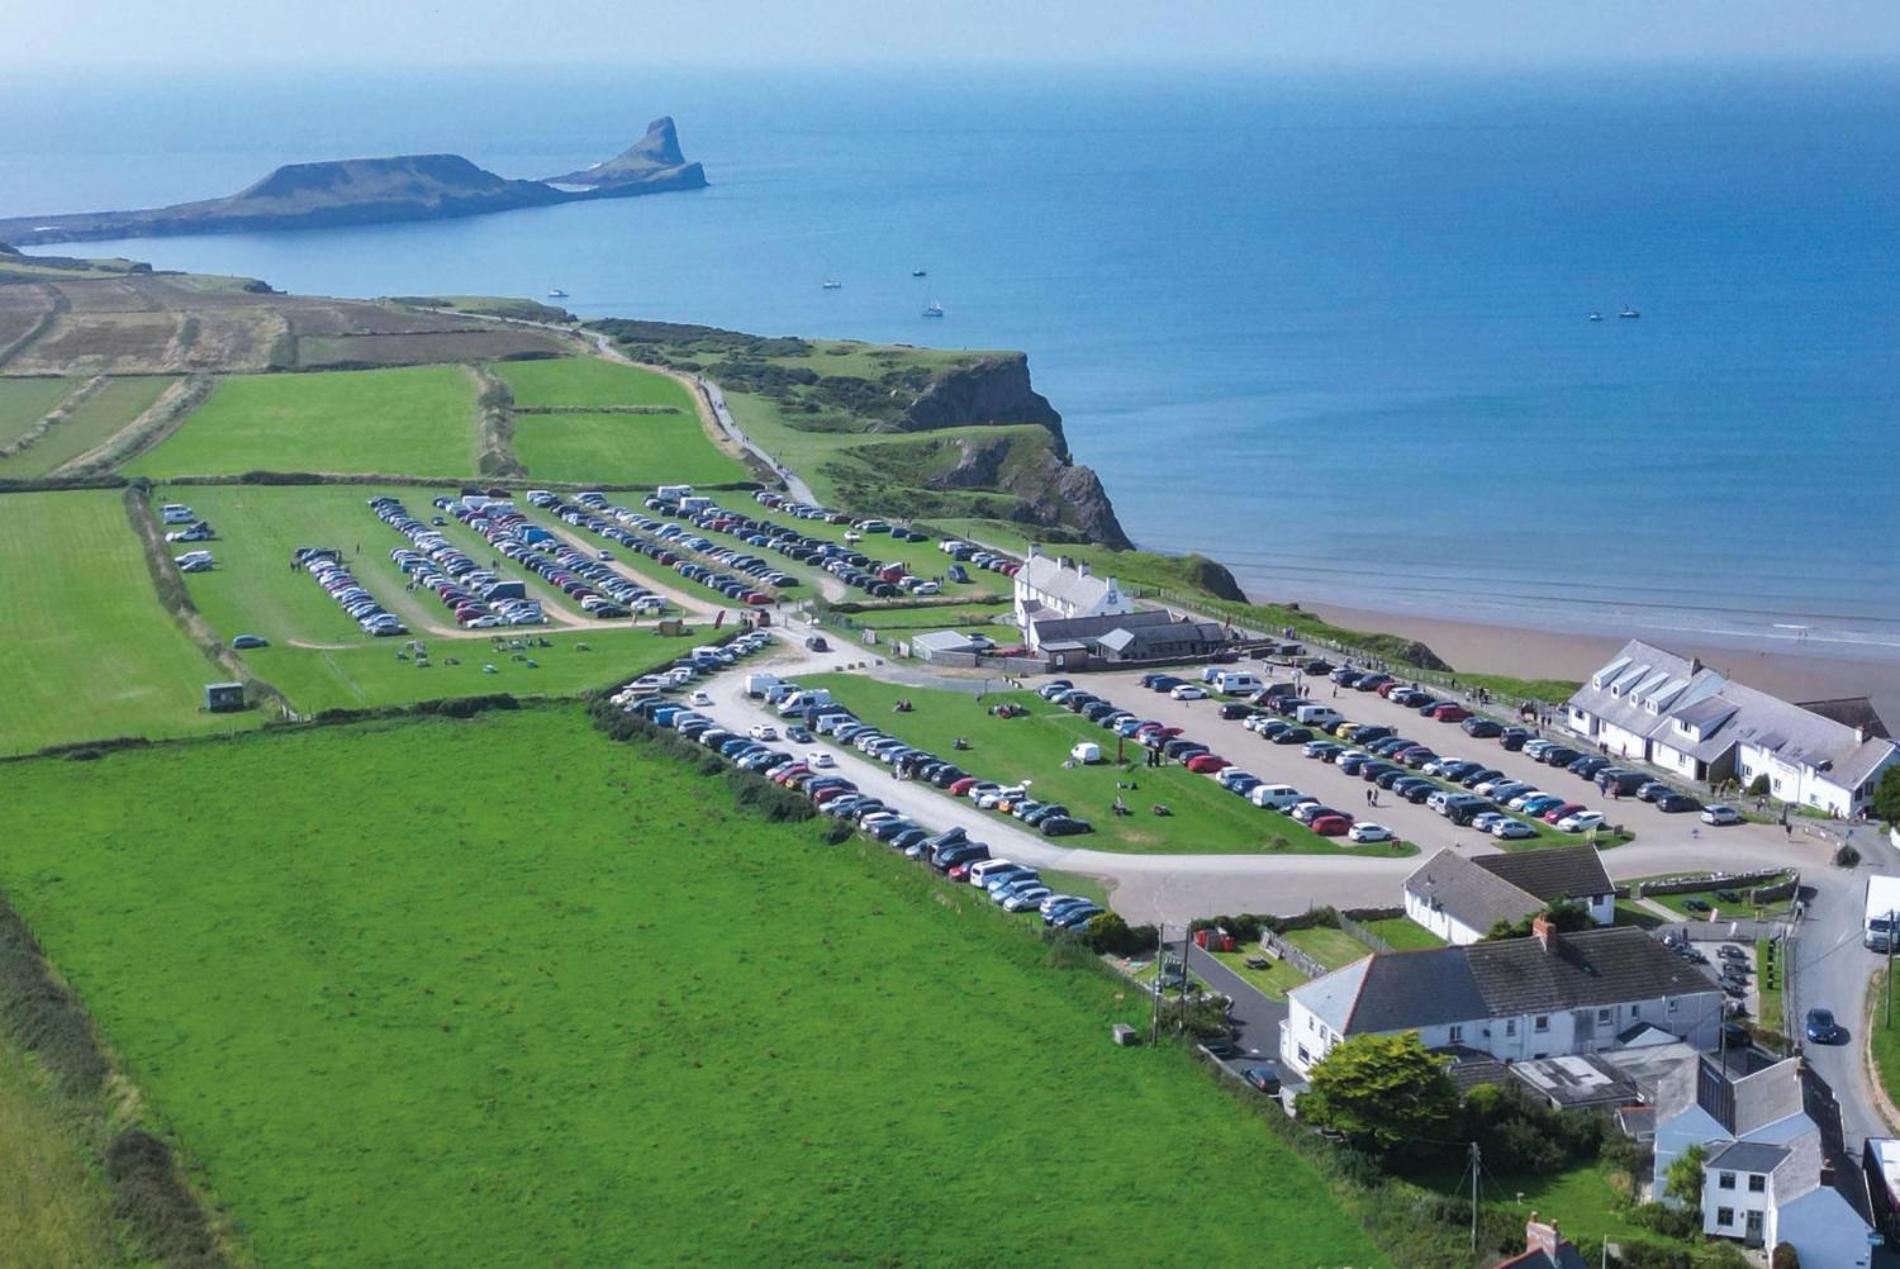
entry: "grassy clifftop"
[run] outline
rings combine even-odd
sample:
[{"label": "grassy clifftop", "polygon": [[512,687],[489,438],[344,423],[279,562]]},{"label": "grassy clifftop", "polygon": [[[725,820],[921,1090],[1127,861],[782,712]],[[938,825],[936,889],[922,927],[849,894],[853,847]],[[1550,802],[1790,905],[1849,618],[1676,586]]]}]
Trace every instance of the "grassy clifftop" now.
[{"label": "grassy clifftop", "polygon": [[1032,387],[1026,356],[1015,352],[934,350],[901,345],[763,337],[702,326],[611,320],[591,324],[640,360],[706,376],[720,384],[738,421],[755,440],[807,479],[819,497],[870,513],[978,517],[1013,522],[1031,534],[1052,531],[1111,546],[1129,544],[1095,472],[1072,462],[1056,409]]}]

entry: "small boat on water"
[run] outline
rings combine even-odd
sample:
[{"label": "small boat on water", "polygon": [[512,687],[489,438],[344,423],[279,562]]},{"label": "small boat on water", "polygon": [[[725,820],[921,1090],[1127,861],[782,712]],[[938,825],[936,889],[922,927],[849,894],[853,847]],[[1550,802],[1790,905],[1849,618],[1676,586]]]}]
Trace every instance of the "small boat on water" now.
[{"label": "small boat on water", "polygon": [[916,268],[911,272],[911,276],[915,278],[927,277],[927,270],[922,268]]},{"label": "small boat on water", "polygon": [[1638,319],[1641,315],[1639,311],[1627,306],[1618,313],[1619,319]]},{"label": "small boat on water", "polygon": [[1588,314],[1587,320],[1591,322],[1601,322],[1603,318],[1601,313],[1597,311],[1593,311]]},{"label": "small boat on water", "polygon": [[828,290],[832,290],[841,289],[842,285],[841,281],[835,278],[828,278],[821,283],[821,289]]},{"label": "small boat on water", "polygon": [[569,298],[569,293],[557,286],[548,288],[547,295],[548,298]]},{"label": "small boat on water", "polygon": [[941,304],[933,300],[927,304],[922,313],[924,318],[940,318],[944,316],[945,312]]}]

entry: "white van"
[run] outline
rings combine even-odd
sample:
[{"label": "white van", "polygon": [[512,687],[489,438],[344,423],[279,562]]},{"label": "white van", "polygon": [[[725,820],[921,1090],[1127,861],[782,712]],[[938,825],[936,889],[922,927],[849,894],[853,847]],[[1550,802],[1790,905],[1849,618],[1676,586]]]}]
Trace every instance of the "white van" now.
[{"label": "white van", "polygon": [[1258,678],[1248,671],[1223,670],[1217,673],[1213,681],[1217,690],[1225,694],[1250,694],[1262,690],[1264,686]]},{"label": "white van", "polygon": [[832,704],[832,697],[828,689],[806,689],[794,693],[786,698],[778,707],[779,717],[788,717],[801,713],[808,707]]},{"label": "white van", "polygon": [[1295,720],[1302,725],[1315,726],[1328,729],[1345,720],[1345,716],[1331,706],[1317,705],[1307,705],[1296,709]]},{"label": "white van", "polygon": [[1296,804],[1307,796],[1292,786],[1283,784],[1262,784],[1249,791],[1248,798],[1255,805],[1266,809],[1285,810]]},{"label": "white van", "polygon": [[971,884],[978,887],[983,886],[988,875],[1005,868],[1013,869],[1020,867],[1011,860],[1000,858],[993,858],[979,861],[969,869],[968,878]]},{"label": "white van", "polygon": [[186,504],[164,504],[161,509],[163,523],[170,524],[189,523],[195,518],[194,511]]},{"label": "white van", "polygon": [[1077,763],[1086,764],[1096,764],[1104,761],[1101,746],[1093,742],[1083,741],[1074,745],[1070,752],[1070,758]]},{"label": "white van", "polygon": [[781,682],[778,676],[770,673],[758,672],[746,675],[744,682],[744,690],[749,697],[764,697],[769,689]]}]

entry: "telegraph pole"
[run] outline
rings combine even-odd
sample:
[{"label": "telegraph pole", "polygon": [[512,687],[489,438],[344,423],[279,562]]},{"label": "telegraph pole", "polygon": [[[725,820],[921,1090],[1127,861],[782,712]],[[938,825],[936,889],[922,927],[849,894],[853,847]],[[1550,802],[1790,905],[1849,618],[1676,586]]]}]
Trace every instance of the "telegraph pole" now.
[{"label": "telegraph pole", "polygon": [[1165,923],[1157,922],[1157,957],[1155,965],[1155,977],[1151,987],[1151,1044],[1158,1043],[1161,992],[1165,965]]},{"label": "telegraph pole", "polygon": [[1481,1164],[1481,1154],[1479,1144],[1473,1140],[1470,1144],[1471,1192],[1471,1228],[1470,1235],[1471,1249],[1475,1254],[1478,1238],[1479,1212],[1479,1176]]},{"label": "telegraph pole", "polygon": [[1885,998],[1885,1026],[1891,1030],[1893,1013],[1893,964],[1896,933],[1895,919],[1896,913],[1891,908],[1887,916],[1887,942]]}]

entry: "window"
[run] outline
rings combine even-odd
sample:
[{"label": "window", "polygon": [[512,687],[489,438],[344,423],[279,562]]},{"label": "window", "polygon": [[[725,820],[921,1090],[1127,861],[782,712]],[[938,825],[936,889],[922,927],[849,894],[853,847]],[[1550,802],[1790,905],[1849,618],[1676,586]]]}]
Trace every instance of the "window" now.
[{"label": "window", "polygon": [[1734,1190],[1736,1186],[1736,1173],[1724,1171],[1718,1174],[1718,1187],[1723,1190]]},{"label": "window", "polygon": [[1534,1020],[1534,1030],[1541,1033],[1549,1031],[1549,1019],[1548,1015],[1539,1015]]},{"label": "window", "polygon": [[1614,1012],[1613,1008],[1599,1008],[1596,1012],[1596,1021],[1600,1024],[1607,1024],[1612,1022],[1614,1018]]},{"label": "window", "polygon": [[1505,1035],[1508,1037],[1514,1037],[1517,1033],[1517,1023],[1516,1019],[1510,1019],[1505,1021]]},{"label": "window", "polygon": [[1454,1024],[1449,1027],[1449,1041],[1454,1044],[1463,1042],[1463,1025]]},{"label": "window", "polygon": [[1298,1057],[1301,1065],[1306,1065],[1310,1063],[1310,1055],[1304,1044],[1297,1048]]},{"label": "window", "polygon": [[1765,1193],[1766,1174],[1751,1174],[1748,1178],[1748,1190],[1752,1193]]},{"label": "window", "polygon": [[1308,1014],[1308,1025],[1309,1031],[1313,1031],[1317,1029],[1316,1016]]},{"label": "window", "polygon": [[1672,1014],[1677,1013],[1680,1002],[1677,999],[1671,998],[1666,1001],[1666,1012]]},{"label": "window", "polygon": [[1632,1004],[1630,1007],[1630,1015],[1632,1019],[1641,1017],[1641,1004]]},{"label": "window", "polygon": [[1717,1224],[1720,1226],[1728,1226],[1734,1224],[1734,1212],[1732,1208],[1723,1207],[1718,1209],[1717,1216]]}]

